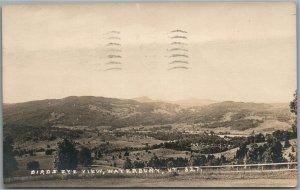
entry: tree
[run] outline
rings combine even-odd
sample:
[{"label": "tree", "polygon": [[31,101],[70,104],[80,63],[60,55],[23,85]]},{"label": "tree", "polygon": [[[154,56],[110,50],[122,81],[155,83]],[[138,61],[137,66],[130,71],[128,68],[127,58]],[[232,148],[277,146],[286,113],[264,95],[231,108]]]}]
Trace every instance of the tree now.
[{"label": "tree", "polygon": [[291,146],[292,145],[288,142],[290,141],[286,139],[284,144],[284,148],[287,148]]},{"label": "tree", "polygon": [[131,169],[132,168],[132,164],[130,159],[127,157],[123,165],[123,168],[126,169]]},{"label": "tree", "polygon": [[262,133],[258,133],[260,134],[255,135],[254,139],[255,143],[258,143],[266,141],[265,140],[265,138],[263,134]]},{"label": "tree", "polygon": [[40,167],[40,165],[38,161],[31,161],[27,163],[27,170],[38,170]]},{"label": "tree", "polygon": [[[294,98],[293,101],[290,102],[290,111],[296,115],[297,117],[297,89],[294,94]],[[293,136],[296,137],[297,137],[297,119],[295,119],[293,126],[292,124]]]},{"label": "tree", "polygon": [[291,146],[290,141],[289,143],[289,138],[287,137],[286,136],[284,144],[284,148],[287,148]]},{"label": "tree", "polygon": [[124,154],[124,156],[129,156],[129,152],[127,150]]},{"label": "tree", "polygon": [[91,153],[90,149],[86,148],[87,147],[82,147],[79,153],[79,160],[80,164],[82,164],[84,166],[88,166],[92,164],[92,160]]},{"label": "tree", "polygon": [[173,168],[175,166],[174,161],[171,160],[167,162],[167,168]]},{"label": "tree", "polygon": [[191,156],[189,165],[194,166],[199,166],[204,165],[207,161],[206,157],[204,156],[206,155],[203,155],[199,156]]},{"label": "tree", "polygon": [[45,155],[52,155],[53,151],[52,149],[46,149],[45,151]]},{"label": "tree", "polygon": [[159,168],[160,164],[160,162],[157,156],[154,154],[152,158],[151,156],[151,160],[150,158],[148,165],[150,167],[156,168]]},{"label": "tree", "polygon": [[239,148],[236,153],[236,158],[240,160],[244,159],[244,158],[246,155],[248,151],[248,150],[247,146],[244,142]]},{"label": "tree", "polygon": [[12,175],[13,171],[17,170],[17,164],[16,160],[13,155],[13,140],[11,136],[7,136],[4,141],[3,144],[3,173],[4,177],[8,177]]},{"label": "tree", "polygon": [[96,159],[100,159],[102,156],[101,151],[100,150],[96,150],[95,153],[95,155]]},{"label": "tree", "polygon": [[56,157],[54,163],[55,167],[59,170],[66,169],[76,169],[77,165],[77,151],[75,148],[74,143],[73,143],[66,139],[62,140],[64,141],[58,143],[58,148]]},{"label": "tree", "polygon": [[220,158],[221,160],[221,165],[227,162],[226,157],[222,154]]},{"label": "tree", "polygon": [[263,153],[262,148],[262,146],[258,147],[258,145],[257,144],[253,144],[253,146],[252,144],[248,152],[247,164],[248,163],[257,163],[261,160],[261,156],[259,156]]},{"label": "tree", "polygon": [[296,90],[293,96],[294,96],[293,102],[292,100],[290,103],[290,111],[296,115],[297,115],[297,90]]},{"label": "tree", "polygon": [[133,168],[144,168],[145,166],[144,162],[142,161],[135,160],[132,165]]},{"label": "tree", "polygon": [[282,155],[282,149],[283,147],[280,141],[277,140],[272,146],[271,149],[271,153],[272,161],[275,163],[279,163],[284,161]]},{"label": "tree", "polygon": [[277,130],[272,133],[273,137],[277,138],[276,139],[281,141],[282,140],[283,140],[284,133],[283,135],[284,131],[278,130]]}]

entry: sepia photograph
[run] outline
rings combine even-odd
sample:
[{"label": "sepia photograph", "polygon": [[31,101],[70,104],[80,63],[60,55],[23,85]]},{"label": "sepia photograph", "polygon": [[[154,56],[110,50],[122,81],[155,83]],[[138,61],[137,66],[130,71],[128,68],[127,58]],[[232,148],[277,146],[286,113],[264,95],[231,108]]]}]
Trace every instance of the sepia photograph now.
[{"label": "sepia photograph", "polygon": [[196,2],[157,3],[20,4],[16,5],[3,5],[2,10],[2,22],[3,150],[3,178],[4,188],[180,188],[283,187],[297,187],[297,152],[298,148],[297,127],[297,4],[293,2],[216,2],[212,3]]}]

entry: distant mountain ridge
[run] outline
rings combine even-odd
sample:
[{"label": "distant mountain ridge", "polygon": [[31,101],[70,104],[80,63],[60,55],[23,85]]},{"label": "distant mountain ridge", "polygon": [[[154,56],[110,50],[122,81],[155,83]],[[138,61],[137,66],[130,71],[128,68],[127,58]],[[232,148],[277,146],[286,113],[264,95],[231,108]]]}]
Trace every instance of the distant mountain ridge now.
[{"label": "distant mountain ridge", "polygon": [[203,106],[215,103],[218,103],[218,101],[207,99],[203,99],[192,98],[188,99],[173,101],[169,101],[169,103],[172,103],[177,104],[184,108],[195,107],[199,106]]},{"label": "distant mountain ridge", "polygon": [[142,97],[138,97],[131,99],[142,103],[153,102],[161,102],[158,100],[154,100],[150,98],[145,96],[140,96]]},{"label": "distant mountain ridge", "polygon": [[283,121],[288,121],[290,115],[288,103],[286,106],[277,107],[270,104],[235,102],[231,101],[219,102],[206,105],[185,107],[178,104],[159,101],[154,101],[146,97],[139,98],[138,100],[128,99],[107,98],[103,97],[83,96],[79,97],[75,96],[72,96],[61,99],[50,99],[3,105],[3,117],[4,127],[11,126],[26,126],[37,127],[61,125],[72,126],[112,126],[116,128],[129,126],[150,125],[158,125],[178,123],[201,123],[213,127],[218,127],[215,123],[225,122],[229,125],[235,125],[236,122],[245,123],[254,118],[268,118],[279,119]]},{"label": "distant mountain ridge", "polygon": [[172,101],[154,100],[150,98],[145,96],[140,96],[142,97],[133,98],[133,100],[135,100],[139,102],[145,103],[154,102],[166,102],[168,103],[180,105],[182,108],[186,108],[199,106],[203,106],[215,103],[218,103],[219,101],[212,100],[208,99],[204,99],[192,98],[179,100],[173,101]]}]

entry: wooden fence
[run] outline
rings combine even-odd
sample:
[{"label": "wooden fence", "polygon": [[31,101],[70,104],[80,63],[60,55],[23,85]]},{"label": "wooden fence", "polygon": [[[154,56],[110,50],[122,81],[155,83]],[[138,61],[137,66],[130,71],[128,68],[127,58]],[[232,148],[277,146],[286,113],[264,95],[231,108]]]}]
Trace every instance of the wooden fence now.
[{"label": "wooden fence", "polygon": [[[298,162],[288,162],[286,163],[274,163],[254,164],[250,164],[230,165],[210,166],[195,166],[179,167],[175,167],[179,170],[190,170],[198,172],[210,171],[210,172],[214,171],[219,172],[223,171],[226,172],[226,171],[231,172],[267,172],[286,171],[297,171],[298,166]],[[166,170],[171,168],[161,168],[162,170]]]}]

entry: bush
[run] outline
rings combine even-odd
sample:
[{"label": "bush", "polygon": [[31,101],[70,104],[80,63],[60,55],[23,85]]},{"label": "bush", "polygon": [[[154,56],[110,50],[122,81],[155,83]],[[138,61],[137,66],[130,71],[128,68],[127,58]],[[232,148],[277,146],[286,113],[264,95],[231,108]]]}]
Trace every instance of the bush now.
[{"label": "bush", "polygon": [[27,170],[38,170],[40,167],[40,165],[38,161],[31,161],[27,163]]},{"label": "bush", "polygon": [[45,151],[45,155],[52,155],[53,151],[52,149],[48,149]]},{"label": "bush", "polygon": [[127,157],[123,165],[123,169],[131,169],[133,167],[130,159]]},{"label": "bush", "polygon": [[137,161],[137,160],[133,162],[132,167],[135,168],[144,168],[145,166],[144,162],[142,161]]}]

